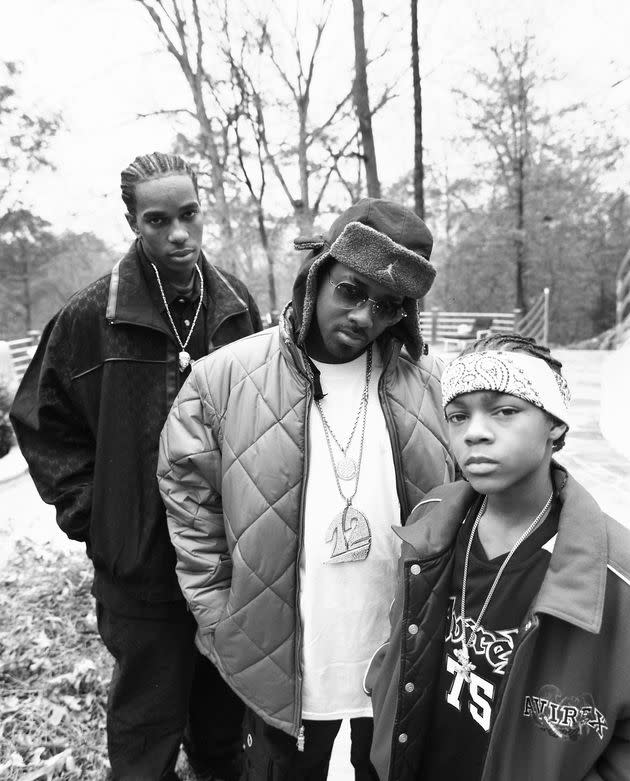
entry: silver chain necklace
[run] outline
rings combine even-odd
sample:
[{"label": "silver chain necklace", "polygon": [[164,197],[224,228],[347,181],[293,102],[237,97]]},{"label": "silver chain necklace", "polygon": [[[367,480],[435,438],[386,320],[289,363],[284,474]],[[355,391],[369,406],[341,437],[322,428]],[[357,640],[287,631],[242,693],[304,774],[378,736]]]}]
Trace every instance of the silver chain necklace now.
[{"label": "silver chain necklace", "polygon": [[336,436],[325,415],[320,400],[315,400],[322,422],[328,443],[330,435],[341,452],[342,456],[340,460],[336,461],[329,446],[335,471],[335,476],[348,481],[354,479],[357,473],[358,466],[356,461],[351,457],[347,453],[355,433],[361,414],[366,411],[372,363],[372,346],[368,348],[366,368],[366,380],[352,429],[345,446],[342,446]]},{"label": "silver chain necklace", "polygon": [[474,522],[468,542],[464,562],[460,617],[461,621],[461,649],[456,649],[454,653],[457,659],[457,674],[462,676],[466,682],[470,683],[472,671],[477,667],[470,661],[468,649],[472,644],[500,579],[508,564],[518,548],[531,533],[549,509],[553,498],[553,490],[543,508],[517,540],[509,552],[496,575],[474,626],[467,641],[466,638],[466,624],[465,612],[466,590],[469,560],[474,536],[480,521],[486,509],[488,497],[485,496],[481,507]]},{"label": "silver chain necklace", "polygon": [[187,346],[194,330],[202,306],[204,290],[204,282],[202,273],[198,265],[194,265],[200,279],[200,294],[199,301],[186,341],[182,342],[171,314],[166,298],[158,270],[154,263],[150,262],[155,274],[158,285],[168,318],[175,336],[180,346],[181,350],[178,355],[180,372],[183,372],[192,362],[190,354],[186,350]]},{"label": "silver chain necklace", "polygon": [[357,492],[364,445],[368,403],[368,394],[372,364],[372,347],[370,346],[367,353],[366,364],[366,382],[364,394],[365,401],[361,406],[363,413],[359,450],[356,469],[354,489],[349,497],[344,494],[335,462],[329,430],[317,400],[316,405],[320,413],[329,454],[332,462],[334,476],[339,493],[346,503],[342,511],[335,516],[327,529],[325,541],[334,543],[330,558],[325,563],[339,563],[361,561],[367,559],[371,546],[371,533],[368,521],[365,515],[351,504]]}]

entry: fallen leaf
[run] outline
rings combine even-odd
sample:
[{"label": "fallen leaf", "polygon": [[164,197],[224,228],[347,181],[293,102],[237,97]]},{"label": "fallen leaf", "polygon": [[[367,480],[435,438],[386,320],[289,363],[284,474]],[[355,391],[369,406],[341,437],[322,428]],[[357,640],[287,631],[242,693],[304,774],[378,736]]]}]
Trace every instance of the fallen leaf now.
[{"label": "fallen leaf", "polygon": [[21,781],[36,781],[43,778],[50,779],[55,773],[64,769],[68,758],[71,754],[71,749],[65,749],[65,750],[46,760],[41,767],[28,773],[22,777]]},{"label": "fallen leaf", "polygon": [[69,695],[62,695],[61,699],[71,710],[76,711],[82,711],[82,706],[81,701],[79,698]]},{"label": "fallen leaf", "polygon": [[50,714],[49,712],[48,721],[52,726],[58,726],[68,714],[68,709],[61,706],[51,703]]}]

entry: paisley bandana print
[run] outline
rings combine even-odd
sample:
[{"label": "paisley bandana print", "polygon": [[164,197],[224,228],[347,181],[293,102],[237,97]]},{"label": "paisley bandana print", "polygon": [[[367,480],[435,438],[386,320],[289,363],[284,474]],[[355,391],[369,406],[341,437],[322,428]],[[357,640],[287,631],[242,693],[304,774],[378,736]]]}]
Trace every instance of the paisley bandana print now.
[{"label": "paisley bandana print", "polygon": [[510,351],[484,351],[464,355],[453,360],[445,369],[442,376],[442,391],[444,407],[457,396],[476,391],[493,391],[512,395],[522,399],[542,409],[569,426],[568,406],[570,399],[570,392],[565,379],[552,370],[545,361],[522,352]]}]

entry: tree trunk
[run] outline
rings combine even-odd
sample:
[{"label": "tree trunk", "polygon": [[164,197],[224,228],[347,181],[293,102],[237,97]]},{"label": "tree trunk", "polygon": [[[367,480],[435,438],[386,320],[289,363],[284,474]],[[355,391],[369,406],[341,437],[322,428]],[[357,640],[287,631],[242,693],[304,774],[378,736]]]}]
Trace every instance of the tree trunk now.
[{"label": "tree trunk", "polygon": [[193,77],[189,81],[195,105],[197,118],[210,164],[210,177],[212,184],[212,192],[215,200],[216,212],[216,217],[221,229],[221,234],[225,242],[229,244],[233,238],[233,233],[228,202],[225,193],[225,168],[216,145],[211,122],[206,112],[201,89]]},{"label": "tree trunk", "polygon": [[25,327],[27,333],[32,330],[32,300],[31,295],[29,253],[29,248],[21,244],[20,250],[22,255],[23,275],[23,300]]},{"label": "tree trunk", "polygon": [[520,309],[525,313],[527,309],[525,302],[524,282],[525,262],[524,225],[525,197],[525,187],[524,160],[522,154],[518,161],[518,166],[516,184],[516,227],[515,250],[515,306]]},{"label": "tree trunk", "polygon": [[257,202],[257,215],[258,227],[261,243],[267,259],[267,275],[268,285],[269,305],[272,318],[272,324],[274,324],[278,314],[277,307],[277,299],[275,283],[274,266],[275,259],[269,243],[268,235],[266,227],[264,211],[261,204]]},{"label": "tree trunk", "polygon": [[416,214],[423,219],[425,218],[424,189],[423,144],[422,125],[422,105],[421,82],[419,64],[418,19],[418,0],[411,0],[411,35],[412,69],[414,104],[414,173],[413,177],[414,191],[414,202]]},{"label": "tree trunk", "polygon": [[309,102],[307,95],[301,95],[298,104],[299,123],[298,140],[298,165],[300,181],[300,200],[293,199],[292,203],[295,218],[301,232],[306,234],[312,231],[313,223],[313,217],[310,204],[307,127],[307,121]]},{"label": "tree trunk", "polygon": [[363,0],[353,0],[355,64],[355,77],[353,85],[353,96],[358,119],[360,133],[363,150],[363,159],[366,172],[367,192],[370,197],[380,198],[381,192],[377,169],[377,165],[372,126],[372,117],[370,109],[367,79],[367,56],[364,35],[364,15]]}]

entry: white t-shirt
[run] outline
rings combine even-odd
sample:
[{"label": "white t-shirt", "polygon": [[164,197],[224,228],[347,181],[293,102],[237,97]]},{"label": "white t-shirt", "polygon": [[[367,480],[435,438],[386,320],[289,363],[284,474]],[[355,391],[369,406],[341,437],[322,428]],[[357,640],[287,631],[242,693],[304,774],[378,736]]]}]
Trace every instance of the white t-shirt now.
[{"label": "white t-shirt", "polygon": [[[373,653],[389,636],[389,609],[395,592],[396,570],[401,543],[390,527],[401,522],[390,439],[378,396],[378,383],[383,368],[378,349],[374,346],[364,444],[357,492],[351,504],[367,518],[367,527],[359,520],[344,534],[334,520],[347,506],[338,489],[320,415],[314,402],[310,411],[308,469],[305,503],[304,540],[300,562],[300,611],[303,628],[303,692],[302,715],[303,719],[318,720],[372,716],[371,700],[362,689],[363,676]],[[366,353],[344,365],[314,362],[320,372],[324,397],[321,402],[327,420],[340,444],[345,446],[353,425],[365,383]],[[360,418],[348,452],[357,462],[360,448],[362,422]],[[355,480],[340,480],[345,497],[354,491]],[[331,437],[331,445],[335,459],[342,455]]]}]

